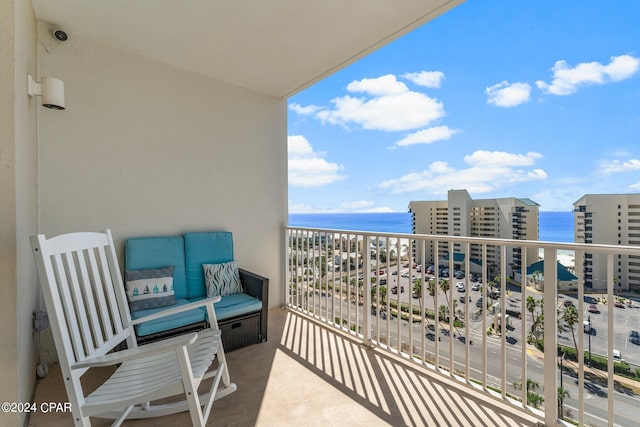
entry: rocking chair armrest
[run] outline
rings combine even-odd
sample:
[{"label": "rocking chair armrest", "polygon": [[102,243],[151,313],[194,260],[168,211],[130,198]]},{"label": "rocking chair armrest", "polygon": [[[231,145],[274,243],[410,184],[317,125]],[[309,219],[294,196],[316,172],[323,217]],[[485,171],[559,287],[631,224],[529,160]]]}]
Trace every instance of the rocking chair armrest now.
[{"label": "rocking chair armrest", "polygon": [[193,344],[196,341],[198,334],[194,333],[182,335],[142,346],[124,350],[83,360],[74,364],[71,368],[74,369],[109,366],[127,361],[145,357]]},{"label": "rocking chair armrest", "polygon": [[160,318],[170,315],[187,311],[204,306],[217,303],[222,298],[219,296],[213,296],[215,297],[208,298],[198,301],[174,307],[169,308],[140,318],[132,319],[131,325],[135,325]]}]

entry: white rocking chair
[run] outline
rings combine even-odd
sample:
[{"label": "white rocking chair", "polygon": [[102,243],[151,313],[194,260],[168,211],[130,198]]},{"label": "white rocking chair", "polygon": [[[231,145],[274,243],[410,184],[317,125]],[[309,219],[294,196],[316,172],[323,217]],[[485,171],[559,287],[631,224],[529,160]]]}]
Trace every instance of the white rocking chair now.
[{"label": "white rocking chair", "polygon": [[[116,419],[113,425],[118,426],[127,418],[147,418],[189,411],[193,426],[204,426],[211,411],[213,401],[236,390],[236,385],[230,382],[226,361],[213,305],[220,297],[212,298],[167,310],[135,321],[131,319],[111,233],[108,229],[105,233],[73,233],[46,239],[44,235],[32,236],[31,243],[67,393],[76,426],[90,426],[90,416]],[[206,305],[210,328],[198,333],[193,333],[138,347],[132,325],[182,311]],[[84,394],[80,379],[89,368],[118,365],[113,375],[89,395]],[[213,377],[211,388],[204,396],[198,396],[198,389],[202,381]],[[150,401],[184,395],[186,400],[156,405]],[[109,353],[126,339],[128,349]],[[217,369],[207,371],[217,356]]]}]

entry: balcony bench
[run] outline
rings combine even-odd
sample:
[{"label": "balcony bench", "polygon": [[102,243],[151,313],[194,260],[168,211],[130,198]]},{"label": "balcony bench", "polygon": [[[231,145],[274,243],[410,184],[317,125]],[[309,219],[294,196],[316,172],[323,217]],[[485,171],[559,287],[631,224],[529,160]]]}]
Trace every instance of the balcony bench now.
[{"label": "balcony bench", "polygon": [[[125,279],[129,276],[134,277],[141,272],[173,268],[173,290],[175,303],[165,306],[146,308],[130,305],[133,320],[178,305],[182,305],[207,298],[207,292],[202,264],[223,264],[234,260],[232,233],[216,231],[187,233],[182,236],[161,236],[128,238],[125,244]],[[219,303],[215,303],[215,311],[225,350],[230,351],[248,345],[267,340],[268,279],[243,269],[238,269],[243,292],[224,295]],[[185,332],[202,329],[208,322],[205,310],[199,308],[135,325],[138,343],[143,344]]]}]

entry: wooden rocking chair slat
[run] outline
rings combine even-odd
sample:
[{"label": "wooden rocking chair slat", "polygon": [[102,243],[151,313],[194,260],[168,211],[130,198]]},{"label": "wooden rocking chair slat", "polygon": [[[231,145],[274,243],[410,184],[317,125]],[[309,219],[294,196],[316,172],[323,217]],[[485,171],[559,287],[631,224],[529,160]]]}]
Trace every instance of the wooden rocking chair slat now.
[{"label": "wooden rocking chair slat", "polygon": [[89,262],[89,269],[91,273],[91,277],[97,299],[97,308],[101,317],[101,324],[103,327],[103,332],[105,340],[106,341],[110,340],[114,335],[113,326],[111,323],[109,311],[107,306],[104,286],[97,264],[94,249],[87,249],[86,251]]},{"label": "wooden rocking chair slat", "polygon": [[76,264],[80,261],[74,256],[74,252],[63,253],[63,262],[66,267],[71,292],[70,295],[76,312],[78,316],[79,329],[82,346],[84,350],[83,355],[92,354],[95,349],[92,336],[92,332],[89,326],[88,317],[89,311],[85,305],[83,293],[80,288],[80,281],[77,273]]},{"label": "wooden rocking chair slat", "polygon": [[[145,418],[189,411],[192,425],[203,426],[210,414],[213,401],[234,391],[237,387],[230,381],[220,333],[217,327],[212,299],[203,301],[212,320],[210,328],[198,333],[180,336],[138,347],[136,341],[112,237],[108,230],[106,233],[73,233],[48,239],[41,235],[32,237],[31,242],[46,305],[48,310],[57,352],[76,426],[89,426],[92,416],[117,418],[116,425],[129,418]],[[91,367],[118,366],[110,377],[89,395],[84,394],[80,377]],[[183,395],[183,401],[159,405],[151,404],[153,400]],[[198,389],[203,380],[214,377],[209,392],[199,395]],[[127,343],[127,350],[114,351],[124,339]],[[216,358],[218,367],[214,370],[209,369]]]},{"label": "wooden rocking chair slat", "polygon": [[[98,258],[100,261],[100,270],[105,291],[113,325],[115,334],[124,329],[117,301],[115,295],[117,289],[113,282],[110,274],[109,267],[106,257],[105,251],[103,247],[97,248]],[[124,292],[123,287],[121,292]]]},{"label": "wooden rocking chair slat", "polygon": [[76,313],[76,309],[71,296],[69,284],[61,253],[53,256],[54,260],[59,282],[59,292],[61,292],[60,298],[67,315],[67,319],[70,337],[77,360],[83,360],[85,356],[79,329],[78,326],[78,318]]},{"label": "wooden rocking chair slat", "polygon": [[92,336],[95,341],[95,346],[98,348],[103,345],[105,340],[104,335],[103,328],[98,317],[96,302],[96,297],[94,294],[94,290],[89,277],[86,260],[86,251],[77,251],[76,255],[78,259],[78,264],[80,272],[79,275],[79,279],[83,284],[82,288],[85,290],[86,306],[87,306],[90,318],[90,324]]}]

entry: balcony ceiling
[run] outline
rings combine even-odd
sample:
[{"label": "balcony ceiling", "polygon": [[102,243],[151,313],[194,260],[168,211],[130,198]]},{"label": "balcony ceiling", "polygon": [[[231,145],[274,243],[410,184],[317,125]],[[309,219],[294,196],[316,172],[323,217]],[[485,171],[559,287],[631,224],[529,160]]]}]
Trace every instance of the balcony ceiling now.
[{"label": "balcony ceiling", "polygon": [[177,1],[173,0],[32,0],[37,20],[61,27],[71,38],[79,36],[210,77],[276,97],[290,96],[459,4],[464,0],[325,0],[321,1],[285,0],[208,0]]}]

